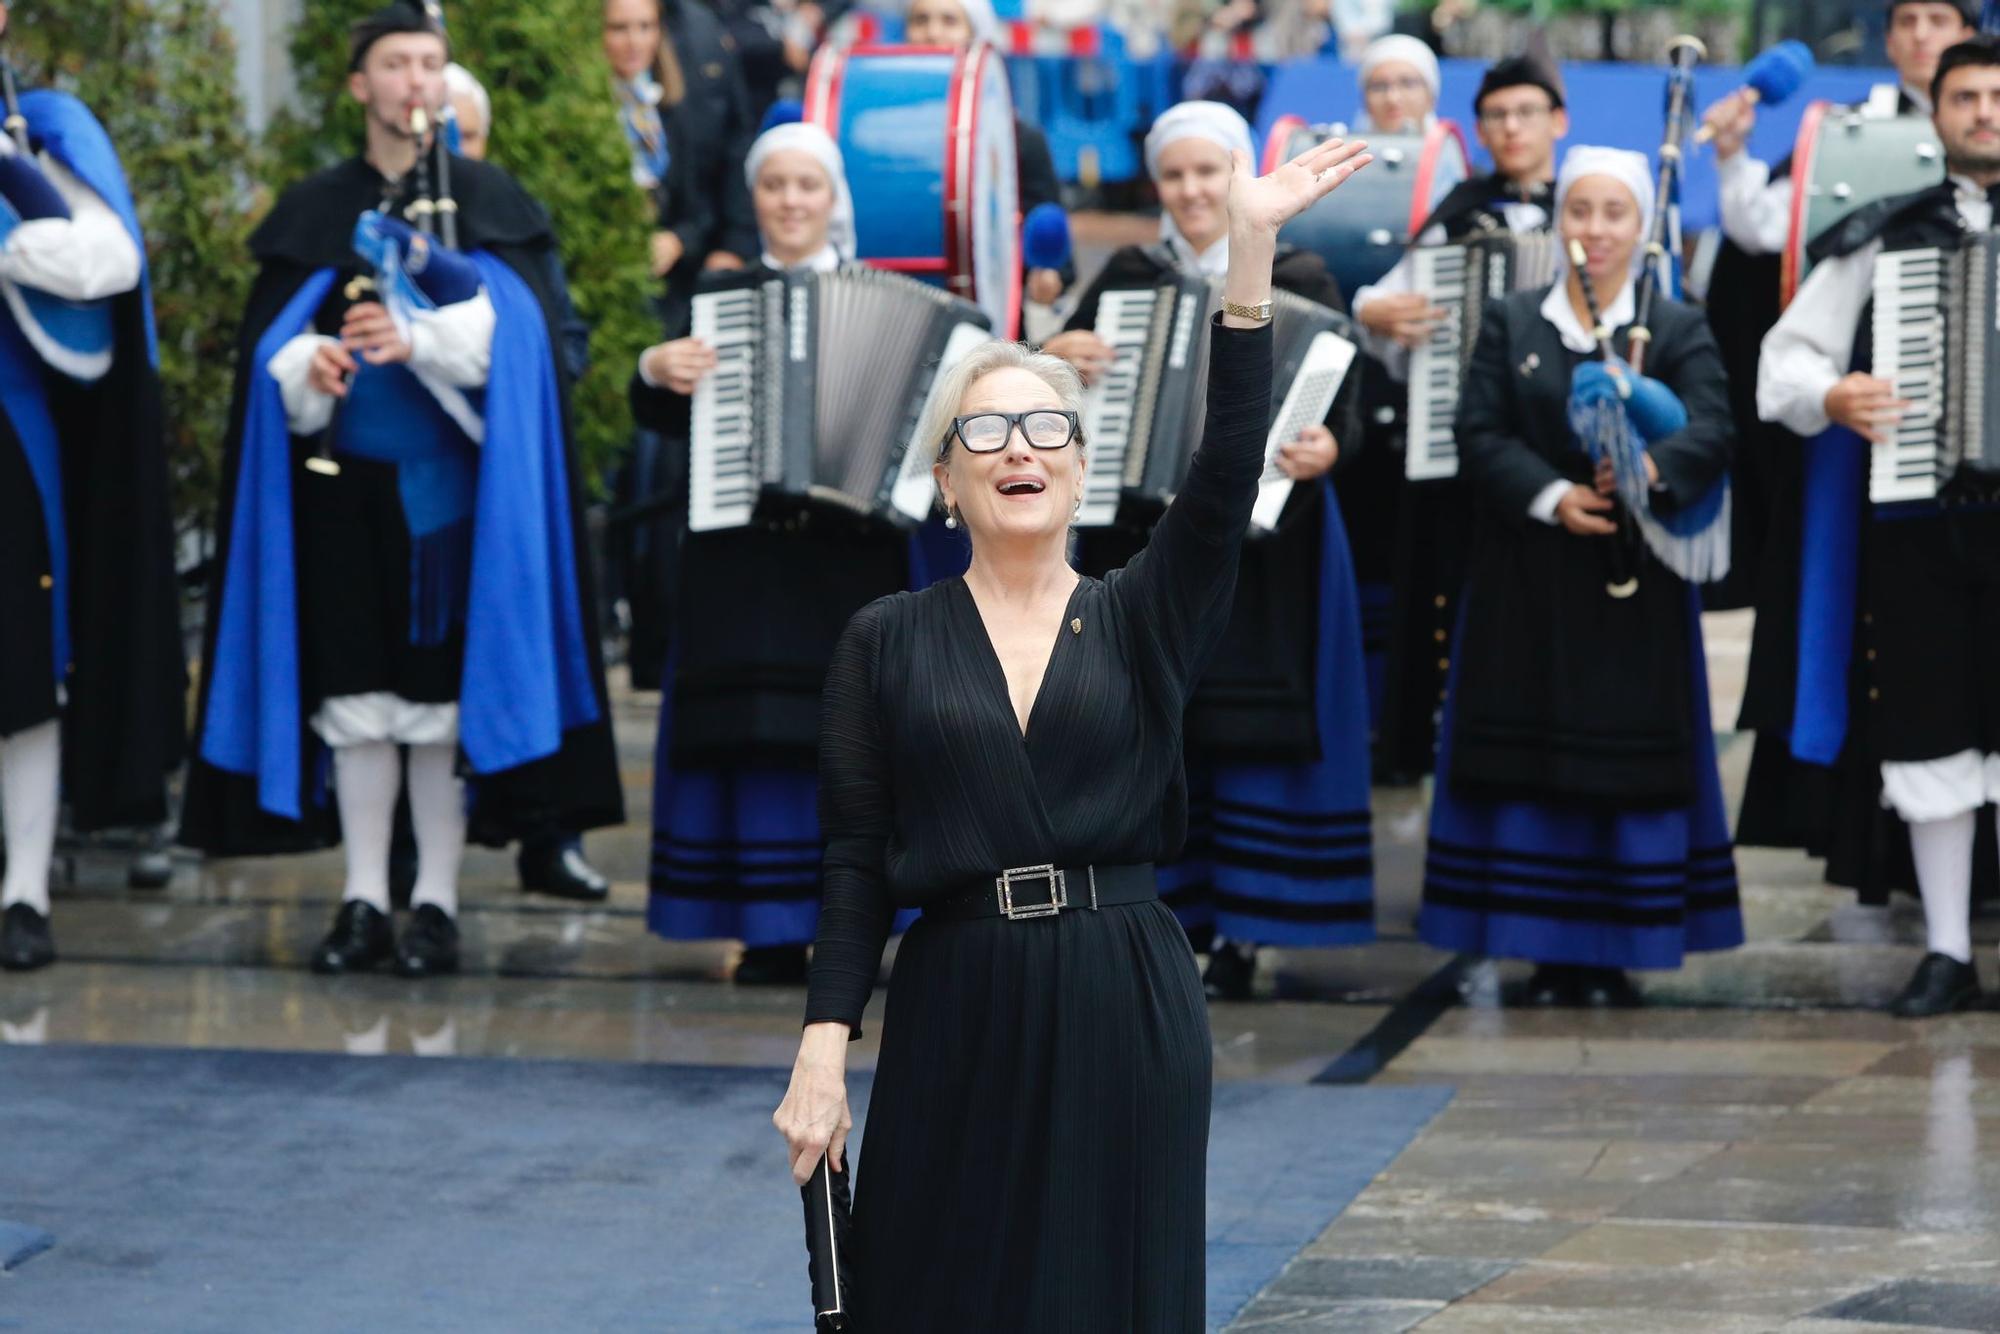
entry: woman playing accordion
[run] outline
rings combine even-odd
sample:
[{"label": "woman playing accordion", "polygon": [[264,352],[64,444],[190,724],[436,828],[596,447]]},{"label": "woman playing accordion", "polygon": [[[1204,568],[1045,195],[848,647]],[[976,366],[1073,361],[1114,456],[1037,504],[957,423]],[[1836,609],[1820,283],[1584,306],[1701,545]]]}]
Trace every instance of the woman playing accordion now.
[{"label": "woman playing accordion", "polygon": [[[1250,995],[1257,945],[1320,947],[1366,943],[1374,938],[1367,692],[1355,582],[1345,529],[1328,477],[1342,440],[1359,439],[1357,375],[1349,374],[1325,421],[1312,423],[1282,449],[1277,464],[1295,483],[1274,530],[1248,543],[1243,551],[1231,627],[1194,696],[1186,724],[1193,819],[1188,844],[1180,859],[1161,868],[1162,891],[1198,944],[1214,934],[1205,981],[1211,996],[1238,1000]],[[1232,150],[1251,153],[1250,128],[1236,111],[1219,103],[1190,101],[1163,113],[1146,138],[1146,160],[1164,203],[1160,243],[1118,250],[1080,300],[1067,329],[1046,346],[1098,382],[1112,352],[1095,330],[1106,291],[1150,286],[1170,274],[1221,276],[1230,260],[1225,207]],[[1273,286],[1344,314],[1341,290],[1318,256],[1281,245],[1273,267]],[[1079,566],[1092,575],[1123,564],[1145,541],[1149,528],[1129,524],[1081,532]]]},{"label": "woman playing accordion", "polygon": [[[659,934],[674,939],[738,939],[747,947],[735,977],[740,982],[804,982],[806,951],[818,918],[819,840],[814,773],[820,688],[840,630],[852,614],[873,599],[908,586],[907,540],[880,524],[816,513],[807,521],[765,522],[689,533],[663,688],[656,774],[649,924]],[[838,148],[820,129],[800,123],[771,128],[757,140],[745,164],[764,248],[757,270],[767,273],[831,272],[853,253],[852,208]],[[671,441],[689,442],[692,397],[717,366],[717,348],[684,330],[643,353],[632,393],[635,416]]]}]

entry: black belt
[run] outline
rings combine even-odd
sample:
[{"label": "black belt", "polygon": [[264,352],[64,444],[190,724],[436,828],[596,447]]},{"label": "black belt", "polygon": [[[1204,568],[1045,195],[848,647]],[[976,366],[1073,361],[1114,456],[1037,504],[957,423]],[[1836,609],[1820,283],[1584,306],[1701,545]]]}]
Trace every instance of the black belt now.
[{"label": "black belt", "polygon": [[1153,864],[1055,866],[1051,864],[1008,869],[990,879],[972,882],[923,907],[924,916],[948,922],[1002,917],[1014,921],[1055,916],[1064,911],[1090,910],[1153,901],[1159,898]]}]

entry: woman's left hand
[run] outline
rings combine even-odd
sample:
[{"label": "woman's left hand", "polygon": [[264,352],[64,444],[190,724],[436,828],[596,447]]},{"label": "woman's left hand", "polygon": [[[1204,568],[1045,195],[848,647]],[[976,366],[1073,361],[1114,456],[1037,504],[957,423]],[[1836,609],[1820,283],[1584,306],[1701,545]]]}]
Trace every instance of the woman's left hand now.
[{"label": "woman's left hand", "polygon": [[1228,212],[1233,236],[1275,236],[1281,227],[1344,182],[1373,159],[1363,140],[1345,140],[1334,138],[1307,149],[1266,176],[1256,176],[1248,156],[1234,152],[1235,166],[1228,194]]},{"label": "woman's left hand", "polygon": [[1313,424],[1303,429],[1297,439],[1280,447],[1278,462],[1280,469],[1294,481],[1310,481],[1325,475],[1334,465],[1338,457],[1338,444],[1331,430],[1323,424]]},{"label": "woman's left hand", "polygon": [[[1610,460],[1606,459],[1599,462],[1596,466],[1593,480],[1596,491],[1602,495],[1612,495],[1618,486],[1615,471]],[[1649,488],[1659,484],[1659,473],[1657,465],[1649,453],[1642,453],[1641,458],[1644,464]]]}]

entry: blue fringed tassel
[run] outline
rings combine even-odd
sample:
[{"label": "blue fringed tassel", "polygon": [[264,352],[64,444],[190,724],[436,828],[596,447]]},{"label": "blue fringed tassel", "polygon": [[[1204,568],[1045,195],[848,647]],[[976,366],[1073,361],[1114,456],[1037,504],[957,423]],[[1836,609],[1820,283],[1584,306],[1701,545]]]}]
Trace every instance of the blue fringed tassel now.
[{"label": "blue fringed tassel", "polygon": [[[1633,403],[1616,390],[1622,376],[1626,394],[1644,393],[1653,383],[1636,376],[1621,363],[1592,363],[1579,366],[1569,407],[1571,429],[1593,463],[1611,459],[1619,493],[1654,556],[1679,577],[1696,584],[1717,582],[1727,576],[1731,563],[1731,489],[1726,473],[1700,499],[1671,513],[1655,514],[1651,508],[1652,490],[1644,466],[1645,442],[1632,423]],[[1683,425],[1686,414],[1675,399],[1669,404],[1646,402],[1649,418],[1678,410]],[[1662,436],[1679,426],[1660,422]]]}]

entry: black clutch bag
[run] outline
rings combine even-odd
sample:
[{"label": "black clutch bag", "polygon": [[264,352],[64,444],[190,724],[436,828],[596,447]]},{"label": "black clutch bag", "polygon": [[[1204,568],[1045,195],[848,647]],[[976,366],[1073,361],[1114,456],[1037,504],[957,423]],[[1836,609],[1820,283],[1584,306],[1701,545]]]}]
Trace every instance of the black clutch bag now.
[{"label": "black clutch bag", "polygon": [[828,1156],[823,1156],[810,1181],[801,1188],[804,1202],[805,1226],[816,1330],[851,1334],[855,1331],[851,1258],[852,1232],[850,1183],[846,1171],[833,1172]]}]

